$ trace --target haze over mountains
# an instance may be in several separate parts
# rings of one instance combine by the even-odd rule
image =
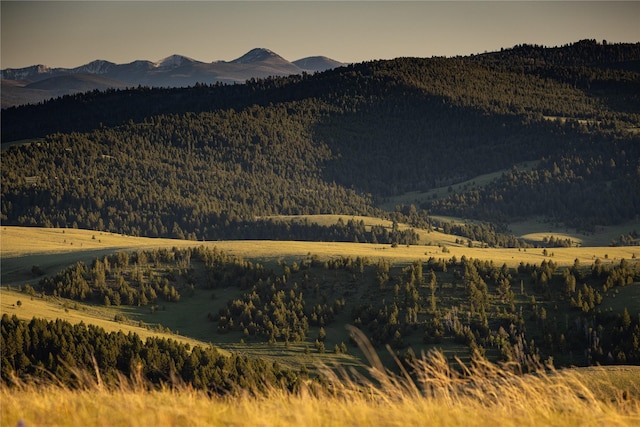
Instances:
[[[218,61],[207,63],[179,55],[172,55],[159,61],[137,60],[127,64],[117,64],[103,60],[97,60],[75,68],[51,68],[45,65],[38,65],[17,69],[5,69],[0,71],[2,82],[2,108],[30,103],[35,103],[55,97],[97,89],[120,88],[141,86],[162,87],[181,87],[192,86],[198,83],[210,84],[218,82],[227,83],[243,82],[249,79],[317,72],[346,65],[324,56],[312,56],[290,62],[269,49],[257,48],[232,61]]]

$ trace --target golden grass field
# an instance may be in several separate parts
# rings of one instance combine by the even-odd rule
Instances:
[[[389,375],[372,367],[370,372],[377,382],[364,380],[357,384],[334,372],[335,389],[330,392],[311,392],[307,387],[298,393],[271,392],[256,397],[245,394],[222,397],[213,397],[185,386],[174,388],[153,389],[138,380],[122,380],[119,387],[108,389],[92,379],[82,382],[79,389],[74,390],[54,385],[42,386],[23,384],[11,389],[0,388],[2,426],[9,426],[185,426],[408,426],[419,425],[442,426],[563,426],[636,426],[640,421],[640,402],[636,390],[601,381],[599,377],[570,370],[536,375],[517,375],[484,362],[469,366],[468,377],[464,378],[449,369],[445,358],[437,354],[432,354],[416,363],[418,382]],[[631,367],[632,374],[637,381],[640,377],[640,367]],[[596,381],[600,388],[592,387]]]
[[[0,288],[0,312],[11,316],[15,315],[19,318],[28,321],[35,317],[51,321],[58,319],[62,319],[73,324],[77,324],[81,322],[98,326],[109,332],[122,331],[126,333],[132,332],[138,334],[143,341],[149,337],[170,338],[193,346],[198,345],[205,348],[210,344],[188,337],[163,332],[138,325],[134,322],[116,322],[113,317],[121,311],[114,308],[84,304],[60,298],[48,297],[44,299],[40,297],[30,297],[21,292]],[[16,305],[21,300],[21,306]],[[217,349],[224,353],[223,349]]]
[[[275,391],[265,396],[242,396],[213,397],[186,387],[155,389],[135,379],[122,380],[120,388],[108,389],[90,380],[73,390],[53,384],[23,384],[17,387],[0,386],[1,426],[77,426],[137,426],[160,425],[185,426],[343,426],[395,426],[418,425],[453,426],[633,426],[640,425],[640,367],[589,368],[536,376],[519,376],[486,364],[469,368],[473,386],[450,371],[443,359],[431,356],[418,365],[420,393],[413,382],[378,374],[379,384],[355,384],[341,379],[334,393],[313,393],[287,394]],[[113,312],[103,307],[94,307],[56,299],[32,298],[5,288],[37,281],[30,271],[35,264],[49,275],[81,259],[89,262],[95,257],[116,251],[172,247],[214,246],[242,258],[262,260],[299,259],[311,253],[325,259],[342,256],[386,258],[395,263],[408,263],[419,259],[465,257],[491,260],[495,263],[516,266],[520,261],[538,264],[544,260],[552,260],[560,265],[572,265],[576,258],[584,265],[590,265],[596,258],[612,263],[636,256],[633,247],[581,247],[548,249],[553,256],[543,256],[541,249],[484,249],[455,244],[455,236],[422,232],[421,245],[401,246],[321,242],[237,241],[200,242],[168,239],[139,238],[89,230],[1,227],[0,232],[0,258],[2,269],[1,312],[27,319],[34,316],[52,319],[60,317],[71,322],[94,323],[108,330],[134,331],[142,337],[164,335],[130,323],[113,322]],[[337,221],[337,215],[311,218],[319,221]],[[170,334],[173,339],[188,340],[192,345],[204,343]],[[380,220],[365,218],[367,225]],[[17,308],[18,298],[24,303]]]
[[[583,265],[591,265],[597,257],[604,263],[618,263],[622,258],[631,259],[635,254],[637,247],[587,247],[555,248],[547,250],[553,256],[544,256],[541,249],[516,249],[470,248],[462,244],[455,244],[455,237],[436,232],[423,232],[433,245],[397,246],[374,244],[331,242],[275,241],[217,241],[201,242],[184,240],[135,237],[88,230],[14,227],[1,227],[0,231],[1,293],[1,313],[15,314],[24,319],[30,319],[34,314],[49,319],[61,317],[73,323],[81,321],[95,323],[110,331],[119,329],[137,331],[142,337],[158,333],[132,323],[114,323],[115,309],[96,307],[89,309],[83,305],[80,311],[72,309],[75,303],[51,299],[33,299],[18,309],[15,304],[18,299],[25,299],[25,295],[13,294],[6,288],[33,283],[40,279],[33,277],[31,270],[35,265],[47,274],[52,274],[80,260],[90,263],[94,258],[120,250],[137,250],[164,247],[193,247],[201,245],[214,246],[236,256],[264,261],[296,261],[310,254],[326,259],[345,256],[366,257],[373,261],[384,258],[394,263],[407,264],[419,259],[463,257],[491,260],[498,265],[506,264],[514,268],[521,262],[539,264],[545,260],[552,260],[560,266],[573,265],[575,258]],[[313,216],[308,219],[327,224],[337,221],[338,215],[326,216]],[[365,224],[380,223],[390,225],[378,219],[355,217],[356,221],[365,220]],[[172,334],[175,339],[186,339]]]
[[[577,258],[583,265],[589,265],[597,258],[606,263],[640,256],[640,250],[636,247],[587,246],[566,248],[551,248],[547,251],[554,256],[543,256],[542,249],[484,248],[476,247],[470,248],[465,244],[455,244],[456,237],[438,232],[418,231],[422,235],[419,245],[391,247],[391,245],[338,242],[275,241],[255,240],[231,241],[196,241],[156,238],[134,237],[90,230],[25,227],[1,227],[0,232],[0,256],[3,266],[3,282],[21,269],[37,265],[46,270],[49,265],[53,267],[60,263],[72,263],[74,259],[86,255],[92,258],[119,250],[133,250],[166,247],[179,247],[214,246],[227,252],[244,258],[268,260],[279,259],[298,259],[309,254],[316,255],[323,259],[342,256],[367,257],[373,260],[385,257],[393,262],[406,263],[421,259],[425,260],[431,257],[448,259],[454,256],[490,260],[499,265],[517,266],[520,262],[539,264],[544,260],[552,260],[560,266],[572,265]],[[339,216],[320,216],[319,221],[335,221]],[[384,220],[368,219],[372,223],[385,224]],[[538,236],[547,236],[553,233],[539,232]],[[444,253],[443,246],[449,251]],[[46,264],[39,266],[38,261]],[[352,217],[342,217],[346,220]]]

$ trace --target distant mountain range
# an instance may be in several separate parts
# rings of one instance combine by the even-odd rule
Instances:
[[[141,86],[162,87],[186,87],[201,83],[209,84],[219,82],[225,83],[244,82],[248,79],[316,72],[339,67],[345,64],[323,56],[312,56],[290,62],[269,49],[257,48],[232,61],[218,61],[207,63],[179,55],[173,55],[156,62],[137,60],[127,64],[117,64],[102,60],[97,60],[75,68],[53,68],[43,65],[38,65],[17,69],[8,69],[0,70],[0,76],[2,80],[2,108],[37,102],[65,95],[97,89],[120,88]]]

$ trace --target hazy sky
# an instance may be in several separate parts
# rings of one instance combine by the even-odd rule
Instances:
[[[137,59],[158,60],[173,54],[180,54],[205,62],[236,59],[254,47],[268,48],[291,61],[307,56],[322,55],[344,62],[356,62],[373,59],[387,59],[403,56],[453,56],[497,50],[523,43],[557,46],[587,38],[612,42],[640,42],[640,2],[550,1],[541,2],[479,1],[406,2],[394,1],[232,1],[107,1],[38,2],[1,0],[1,68],[17,68],[42,63],[54,67],[75,67],[97,59],[126,63]]]

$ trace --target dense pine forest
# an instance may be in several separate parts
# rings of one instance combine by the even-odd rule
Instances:
[[[275,388],[293,390],[308,378],[308,371],[301,372],[281,367],[278,363],[269,364],[262,360],[235,354],[230,357],[220,353],[213,348],[190,347],[173,340],[159,339],[148,339],[144,342],[136,334],[106,333],[103,329],[90,325],[73,325],[61,320],[50,322],[35,318],[27,323],[4,314],[2,318],[2,377],[3,383],[16,378],[49,378],[51,374],[55,374],[60,382],[69,386],[82,386],[82,379],[77,376],[77,371],[92,366],[100,370],[103,379],[107,385],[116,385],[119,378],[140,375],[146,380],[154,384],[169,383],[186,384],[218,394],[225,394],[242,390],[260,392]]]
[[[321,73],[249,81],[241,85],[198,85],[187,89],[136,88],[67,96],[40,104],[7,109],[2,112],[2,168],[1,219],[3,224],[89,228],[133,235],[209,239],[248,238],[372,241],[372,237],[351,230],[321,229],[293,232],[291,225],[255,219],[280,214],[311,214],[374,215],[412,222],[403,205],[394,214],[379,208],[393,196],[451,186],[490,172],[504,171],[498,178],[484,185],[470,184],[439,197],[424,198],[412,208],[423,221],[430,214],[454,215],[486,221],[499,229],[509,222],[536,215],[589,232],[599,225],[617,224],[635,218],[640,209],[640,45],[585,41],[557,48],[523,45],[488,54],[451,58],[404,58],[355,64]],[[412,235],[384,237],[385,241],[416,243]]]

